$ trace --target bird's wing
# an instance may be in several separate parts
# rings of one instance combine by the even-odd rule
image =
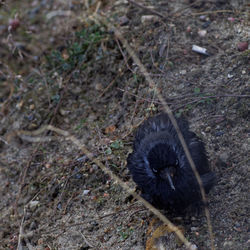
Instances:
[[[150,118],[143,123],[139,128],[136,133],[135,138],[134,147],[136,150],[139,146],[141,142],[145,137],[151,135],[149,134],[156,133],[162,131],[169,131],[167,132],[173,135],[176,135],[176,131],[171,122],[168,115],[165,113],[163,113],[156,116]],[[184,138],[186,137],[186,134],[189,130],[188,124],[184,119],[180,119],[176,118],[179,127],[183,134]]]

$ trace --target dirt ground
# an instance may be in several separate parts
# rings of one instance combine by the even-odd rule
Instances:
[[[69,132],[91,151],[94,158],[98,159],[130,186],[135,187],[126,167],[126,159],[132,147],[134,129],[147,117],[163,111],[163,106],[123,44],[117,37],[112,29],[94,18],[95,13],[102,14],[103,20],[115,26],[121,32],[143,64],[174,113],[189,120],[191,129],[199,135],[205,143],[212,169],[216,174],[217,182],[208,197],[216,249],[250,249],[249,226],[249,96],[249,4],[245,1],[224,0],[134,1],[119,0],[107,1],[90,1],[38,0],[22,1],[0,1],[0,184],[0,249],[107,249],[111,250],[122,249],[186,249],[173,233],[167,231],[158,219],[139,202],[134,199],[69,140],[57,133],[46,131],[40,134],[25,134],[20,131],[34,131],[49,124]],[[211,245],[204,213],[195,214],[191,211],[182,217],[176,217],[163,210],[165,215],[179,227],[195,249],[210,249]],[[207,55],[192,51],[193,44],[205,48]]]

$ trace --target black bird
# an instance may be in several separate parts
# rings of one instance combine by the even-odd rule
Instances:
[[[162,113],[145,121],[137,130],[132,153],[128,156],[127,163],[128,168],[135,182],[142,191],[142,197],[155,206],[160,209],[167,209],[171,211],[181,212],[191,204],[199,204],[201,200],[201,195],[199,185],[188,161],[178,137],[177,133],[170,120],[167,114]],[[194,133],[190,131],[186,120],[176,118],[179,127],[182,133],[201,179],[206,193],[208,193],[214,183],[215,175],[211,172],[207,158],[205,148],[203,143]]]

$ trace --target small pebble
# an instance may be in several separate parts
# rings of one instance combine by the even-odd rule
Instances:
[[[95,164],[92,165],[93,170],[96,170],[94,171],[98,170],[98,166]]]
[[[224,247],[231,247],[233,244],[233,242],[231,241],[225,241],[223,244]]]
[[[24,103],[25,102],[21,101],[20,102],[16,104],[16,107],[19,111],[21,109]]]
[[[82,178],[82,174],[81,173],[77,173],[76,175],[75,173],[75,178],[77,179],[81,179]]]
[[[233,22],[235,21],[235,18],[231,17],[230,18],[229,16],[228,21]]]
[[[189,25],[186,29],[187,32],[190,33],[192,29],[191,28]]]
[[[238,50],[242,52],[243,51],[247,50],[248,48],[248,42],[239,42],[237,46]]]
[[[206,21],[202,26],[203,29],[206,29],[211,23],[211,21]]]
[[[87,195],[90,191],[91,190],[84,190],[83,193],[83,195]]]
[[[226,162],[228,161],[229,157],[228,153],[226,152],[222,152],[224,153],[221,153],[219,157],[221,161]]]
[[[39,125],[35,123],[31,123],[28,127],[30,129],[36,129],[38,126]]]
[[[20,20],[16,18],[14,19],[10,19],[9,22],[9,28],[7,28],[11,31],[16,30],[20,25]]]
[[[45,168],[49,169],[51,166],[51,164],[50,163],[46,163],[45,166]]]
[[[30,224],[29,229],[31,230],[35,230],[37,227],[37,223],[34,221]]]
[[[86,162],[88,158],[86,155],[84,155],[76,159],[76,161],[81,162]]]
[[[103,89],[103,87],[101,83],[97,83],[95,86],[95,89],[98,90],[98,91]]]
[[[191,227],[191,231],[196,231],[200,228],[197,227]]]
[[[238,222],[236,222],[235,225],[235,227],[240,227],[240,223]]]
[[[32,114],[31,114],[27,116],[27,118],[30,122],[31,121],[34,119],[34,115]]]
[[[190,247],[191,250],[197,250],[199,248],[194,244],[193,243]]]
[[[159,17],[158,17],[154,15],[143,15],[145,16],[141,16],[141,21],[143,24],[146,23],[150,23],[159,21]]]
[[[210,132],[211,131],[211,127],[209,126],[205,128],[205,132]]]
[[[70,111],[63,110],[65,109],[60,108],[59,113],[63,116],[67,115],[69,112]]]
[[[119,24],[122,26],[127,25],[129,22],[129,20],[125,14],[124,16],[120,17],[119,20]]]
[[[70,120],[66,117],[65,119],[64,117],[64,122],[67,124],[71,123],[70,122]]]
[[[44,242],[45,241],[41,238],[39,239],[38,239],[37,243],[38,245],[42,245]]]
[[[94,122],[97,118],[96,115],[92,114],[90,114],[87,119],[88,122],[90,123]]]
[[[73,94],[77,95],[81,93],[82,89],[83,88],[77,87],[73,88],[72,87],[71,91]]]
[[[36,207],[39,203],[39,201],[33,200],[35,201],[30,201],[29,204],[30,208],[32,208]]]
[[[217,131],[215,134],[215,136],[221,136],[225,133],[222,131]]]
[[[32,104],[29,106],[30,110],[34,110],[35,109],[35,105],[33,104]]]
[[[200,37],[205,37],[207,33],[207,31],[205,30],[200,30],[199,29],[198,34]]]
[[[57,205],[57,209],[61,210],[62,209],[62,205],[60,201]]]

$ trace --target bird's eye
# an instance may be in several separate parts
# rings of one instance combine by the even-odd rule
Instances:
[[[177,158],[175,164],[177,167],[179,164],[179,162]]]
[[[154,168],[152,168],[152,171],[155,173],[159,172]]]

